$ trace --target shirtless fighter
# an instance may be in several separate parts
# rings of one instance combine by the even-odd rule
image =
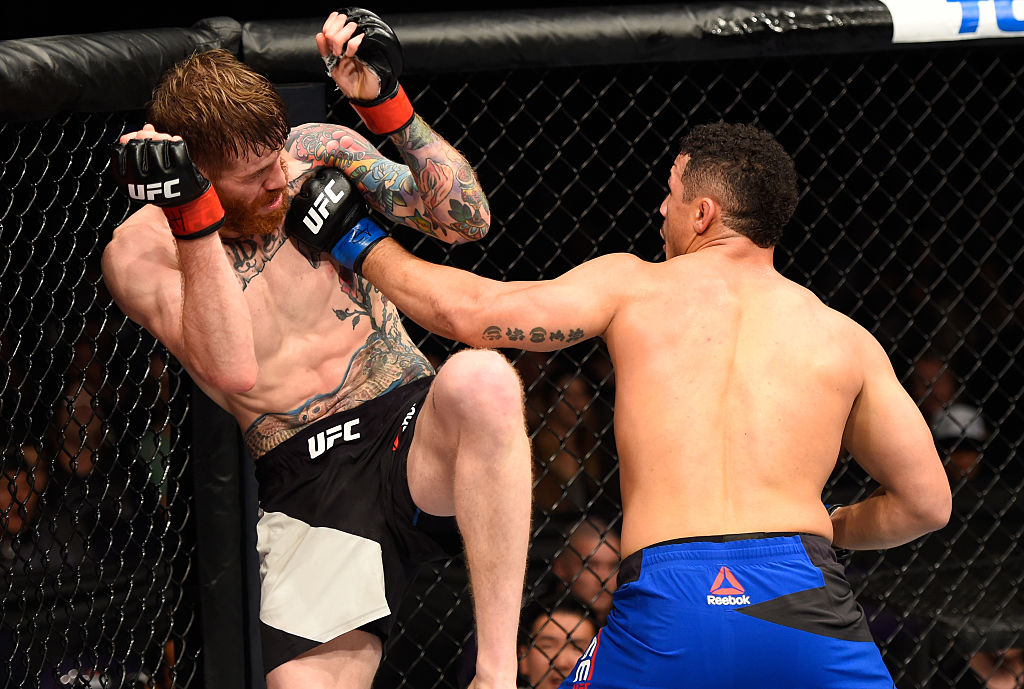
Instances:
[[[144,129],[121,136],[111,159],[114,176],[134,198],[150,201],[116,229],[102,261],[105,282],[121,310],[160,340],[211,398],[237,418],[259,479],[262,649],[269,687],[370,687],[393,615],[417,564],[465,547],[473,591],[480,650],[475,686],[509,689],[515,685],[517,628],[529,530],[531,475],[520,383],[511,366],[496,352],[469,350],[453,355],[436,373],[408,336],[393,305],[323,242],[348,215],[347,206],[365,203],[384,216],[450,243],[480,239],[489,228],[489,207],[469,163],[418,117],[398,82],[403,54],[393,30],[371,11],[353,9],[330,14],[315,41],[334,81],[375,134],[389,135],[406,164],[392,163],[352,128],[311,123],[290,130],[282,101],[268,82],[222,50],[196,54],[173,67],[157,86]]]
[[[713,124],[696,127],[684,140],[668,176],[668,193],[660,208],[666,261],[652,264],[629,254],[604,255],[549,281],[501,283],[417,259],[388,238],[380,240],[363,255],[362,272],[410,318],[441,335],[476,346],[552,350],[592,337],[604,337],[616,371],[615,432],[619,453],[624,515],[621,537],[623,559],[610,617],[563,685],[573,689],[715,687],[892,688],[893,684],[832,548],[879,549],[900,545],[945,525],[950,513],[950,490],[927,425],[898,380],[882,347],[867,331],[774,270],[773,251],[799,197],[792,160],[770,135],[750,125]],[[881,486],[870,498],[828,513],[820,495],[843,447]]]

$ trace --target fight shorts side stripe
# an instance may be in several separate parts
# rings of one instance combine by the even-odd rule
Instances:
[[[623,561],[619,575],[620,587],[613,596],[613,609],[599,634],[600,644],[591,646],[562,685],[562,689],[679,689],[694,688],[745,689],[751,686],[820,689],[893,689],[894,684],[867,627],[867,623],[827,539],[815,535],[769,533],[706,537],[657,544],[632,554]]]

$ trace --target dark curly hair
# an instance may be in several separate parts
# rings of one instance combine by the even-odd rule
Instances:
[[[797,177],[791,157],[769,133],[753,125],[718,122],[694,127],[681,141],[681,153],[690,156],[681,177],[685,189],[692,199],[701,196],[711,197],[721,204],[724,223],[763,248],[775,246],[781,238],[784,227],[792,217],[798,200]]]

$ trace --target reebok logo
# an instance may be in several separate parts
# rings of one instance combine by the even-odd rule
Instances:
[[[154,201],[161,197],[169,199],[179,197],[181,193],[173,189],[180,183],[180,179],[176,178],[162,182],[155,182],[147,184],[128,184],[128,190],[129,196],[133,199],[141,201]]]
[[[302,222],[315,236],[323,226],[324,220],[329,216],[331,211],[327,208],[328,201],[336,205],[344,198],[346,192],[335,193],[333,187],[335,180],[332,179],[318,196],[313,204],[304,217]]]
[[[354,429],[361,421],[357,418],[347,422],[342,425],[334,426],[324,431],[319,432],[308,439],[308,447],[310,460],[318,457],[333,446],[338,440],[345,442],[357,440],[361,437],[360,433],[354,431]]]
[[[373,222],[368,218],[364,218],[360,220],[350,229],[347,241],[353,244],[360,245],[367,243],[373,237],[372,230],[375,226]]]
[[[727,567],[723,566],[719,571],[711,587],[707,600],[707,605],[747,605],[751,603],[749,595],[745,595],[745,589]]]

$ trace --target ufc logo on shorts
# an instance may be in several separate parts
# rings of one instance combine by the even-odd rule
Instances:
[[[141,201],[153,201],[161,197],[169,199],[180,196],[180,192],[175,191],[174,187],[178,185],[180,180],[177,178],[162,182],[157,182],[146,184],[128,184],[128,192],[131,198]]]
[[[331,180],[324,189],[318,196],[311,208],[307,211],[306,215],[303,219],[303,223],[313,234],[317,234],[322,227],[325,219],[330,215],[330,211],[327,207],[328,203],[336,204],[344,198],[346,192],[335,193],[333,187],[335,180]]]
[[[335,426],[323,431],[319,432],[308,439],[308,447],[310,459],[315,459],[332,447],[339,440],[345,442],[357,440],[362,436],[353,430],[360,423],[358,418],[349,421],[342,425]]]

